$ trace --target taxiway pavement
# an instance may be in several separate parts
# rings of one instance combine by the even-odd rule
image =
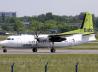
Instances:
[[[55,53],[51,53],[50,50],[46,49],[38,49],[38,52],[37,53],[33,53],[31,49],[8,49],[7,53],[3,53],[2,49],[0,49],[0,54],[98,54],[98,50],[59,50],[57,49]]]

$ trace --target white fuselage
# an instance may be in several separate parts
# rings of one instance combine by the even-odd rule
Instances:
[[[8,40],[1,41],[0,44],[2,46],[6,47],[10,48],[8,47],[17,48],[32,48],[37,46],[39,48],[47,48],[52,46],[52,42],[50,42],[47,40],[43,40],[39,42],[36,41],[38,40],[36,40],[34,35],[19,35],[17,36],[10,36],[6,39]],[[95,35],[95,34],[86,35],[84,36],[81,34],[76,34],[69,36],[65,37],[66,39],[66,40],[59,42],[54,42],[54,47],[58,48],[61,47],[69,46],[78,45],[79,44],[88,42],[96,40]],[[46,39],[48,39],[48,35],[39,35],[39,38]]]

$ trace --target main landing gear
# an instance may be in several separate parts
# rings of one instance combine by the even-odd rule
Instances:
[[[51,48],[50,51],[51,53],[55,53],[56,49],[55,51],[55,48]]]
[[[55,53],[56,49],[55,51],[54,44],[54,42],[52,42],[52,48],[50,50],[51,53]]]
[[[33,53],[34,52],[37,52],[37,48],[32,48]]]
[[[50,50],[51,53],[55,53],[56,51],[54,47],[54,42],[52,42]],[[36,41],[36,46],[32,48],[32,52],[36,53],[38,50],[38,46]]]
[[[55,53],[56,50],[54,50],[56,49],[52,47],[50,50],[51,53]],[[36,48],[32,48],[32,52],[37,52],[39,50]]]
[[[54,47],[52,47],[51,49],[50,47],[50,52],[52,53],[56,53],[54,52],[56,51]],[[38,48],[32,48],[32,52],[36,53],[38,50]]]

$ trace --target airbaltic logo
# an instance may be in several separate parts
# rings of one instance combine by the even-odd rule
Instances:
[[[90,29],[84,28],[84,32],[93,32],[93,29]]]

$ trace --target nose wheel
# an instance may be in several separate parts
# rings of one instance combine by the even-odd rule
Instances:
[[[6,47],[3,46],[2,49],[3,49],[3,53],[6,53],[7,51]]]
[[[5,48],[3,48],[3,52],[6,53],[7,51],[7,49]]]

